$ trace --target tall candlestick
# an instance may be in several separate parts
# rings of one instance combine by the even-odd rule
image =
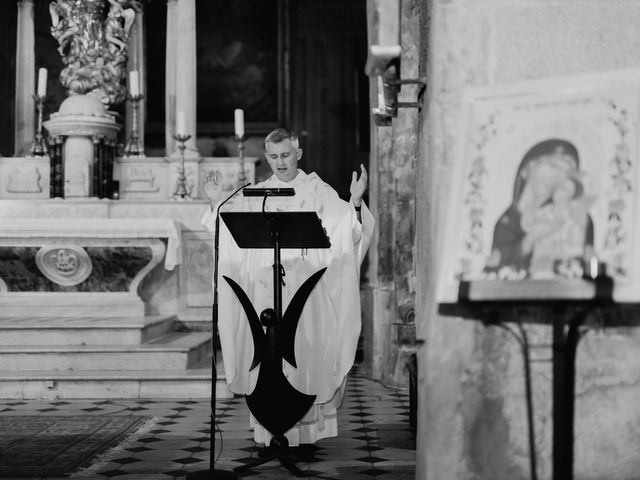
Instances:
[[[144,150],[140,143],[140,138],[138,128],[138,113],[139,103],[144,97],[140,93],[134,94],[132,87],[131,91],[127,98],[130,102],[131,108],[131,131],[129,140],[124,150],[125,156],[132,156],[145,157]],[[132,81],[130,86],[135,84]]]
[[[244,136],[245,131],[244,126],[244,113],[242,109],[234,109],[235,131],[235,135],[240,138]]]
[[[177,113],[176,130],[177,135],[181,135],[182,136],[186,135],[186,127],[185,116],[183,111],[178,111]]]
[[[45,68],[40,68],[39,71],[38,80],[37,95],[40,97],[45,97],[46,93],[47,81],[47,69]]]
[[[47,149],[43,134],[42,133],[42,128],[43,106],[45,98],[44,95],[41,95],[39,94],[33,95],[38,113],[37,124],[34,141],[29,153],[33,156],[43,156],[47,154]]]
[[[139,83],[139,78],[137,69],[129,72],[129,89],[131,96],[137,96],[140,94]]]
[[[184,152],[186,148],[185,142],[191,138],[191,135],[187,134],[179,134],[179,133],[173,136],[178,143],[177,147],[180,153],[178,171],[178,176],[174,193],[173,200],[193,200],[190,196],[191,190],[187,185],[186,173],[184,159]]]

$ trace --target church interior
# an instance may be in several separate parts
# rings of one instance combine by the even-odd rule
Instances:
[[[423,480],[638,480],[640,469],[640,341],[636,321],[640,313],[640,239],[637,192],[640,186],[640,4],[626,0],[597,1],[457,0],[13,0],[0,5],[0,423],[9,435],[0,439],[0,478],[168,479],[239,467],[263,454],[251,437],[246,401],[229,391],[212,318],[213,239],[200,220],[209,205],[204,185],[213,176],[227,197],[240,187],[266,180],[272,172],[265,158],[265,135],[279,126],[297,133],[304,154],[298,167],[319,176],[348,202],[353,171],[368,170],[368,189],[363,200],[375,219],[375,232],[360,271],[361,332],[342,407],[338,410],[339,436],[293,449],[307,478]],[[292,474],[275,461],[242,472],[255,478],[287,478]]]

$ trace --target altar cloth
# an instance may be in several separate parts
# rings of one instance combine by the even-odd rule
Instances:
[[[167,244],[164,265],[166,270],[172,270],[182,262],[181,247],[181,228],[179,223],[174,220],[166,218],[153,219],[141,218],[136,219],[98,218],[0,218],[0,238],[113,238],[117,239],[142,238],[167,238]]]

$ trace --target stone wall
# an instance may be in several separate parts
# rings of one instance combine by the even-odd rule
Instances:
[[[365,292],[365,323],[364,330],[366,366],[374,377],[388,384],[408,386],[407,355],[394,324],[403,320],[403,313],[414,304],[415,292],[415,266],[414,261],[416,172],[419,112],[417,108],[399,108],[397,117],[393,119],[391,126],[372,126],[370,197],[373,212],[376,219],[376,236],[369,252],[368,285]],[[417,13],[419,1],[403,1],[399,14],[399,23],[403,26],[399,40],[404,48],[400,64],[400,78],[405,79],[416,79],[419,74],[420,17]],[[380,15],[387,11],[383,5],[386,0],[375,0],[368,3],[369,16],[370,44],[388,41],[384,33],[397,30],[390,24],[396,20]],[[419,87],[415,85],[404,85],[397,96],[400,102],[416,102]],[[373,89],[372,105],[376,104],[377,90]],[[371,84],[377,86],[377,76],[371,76]]]
[[[427,64],[429,82],[421,126],[417,182],[417,338],[424,341],[419,350],[419,392],[420,396],[416,479],[516,480],[530,478],[522,358],[518,345],[508,333],[496,327],[484,327],[477,321],[440,315],[433,299],[447,209],[447,199],[455,153],[461,139],[459,126],[463,87],[636,67],[640,64],[639,3],[623,0],[601,1],[499,0],[423,0],[422,27],[427,43],[422,60]],[[640,439],[640,405],[636,400],[640,385],[640,341],[636,328],[589,331],[579,344],[577,358],[575,447],[575,479],[631,480],[639,477],[640,457],[636,449]],[[528,327],[532,343],[535,428],[538,478],[551,479],[551,347],[549,326]]]

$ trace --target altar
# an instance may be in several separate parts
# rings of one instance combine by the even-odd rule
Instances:
[[[163,149],[156,135],[152,149],[145,149],[145,129],[149,87],[144,62],[143,11],[136,2],[64,2],[50,4],[51,34],[58,43],[62,69],[50,76],[45,65],[36,69],[31,32],[33,27],[32,3],[19,3],[16,79],[15,156],[0,158],[0,374],[0,397],[30,398],[183,397],[207,396],[211,388],[212,238],[200,221],[210,202],[203,194],[204,179],[216,179],[225,197],[241,185],[255,181],[256,156],[244,156],[244,121],[236,121],[232,147],[219,156],[199,151],[196,109],[195,66],[188,55],[172,55],[167,61],[165,140]],[[195,18],[195,2],[176,2],[168,20]],[[166,43],[195,53],[195,30],[189,29]],[[47,87],[64,91],[64,99],[47,92]]]
[[[240,171],[237,158],[196,157],[186,162],[186,182],[189,198],[178,201],[171,196],[177,180],[176,159],[147,157],[118,158],[113,168],[119,191],[115,199],[89,197],[49,198],[50,167],[47,157],[15,157],[0,159],[0,177],[8,179],[0,185],[0,268],[0,306],[5,313],[12,314],[28,311],[31,316],[42,314],[49,315],[62,312],[66,315],[109,314],[175,315],[187,328],[206,329],[211,319],[212,291],[212,251],[211,236],[199,222],[209,203],[201,193],[203,179],[213,174],[221,181],[224,196],[232,193]],[[245,161],[245,176],[249,182],[255,181],[255,156]]]
[[[174,315],[183,322],[209,323],[212,301],[211,284],[212,256],[210,235],[199,226],[199,218],[208,205],[200,200],[186,203],[122,201],[85,199],[58,201],[0,201],[0,307],[6,315],[42,315],[89,316]]]
[[[0,163],[0,238],[0,398],[190,398],[207,396],[211,390],[211,335],[213,252],[211,235],[199,221],[210,203],[202,194],[203,179],[213,176],[221,183],[223,195],[230,195],[236,189],[241,165],[237,158],[193,157],[184,162],[185,198],[174,195],[180,173],[179,160],[173,157],[118,157],[114,164],[114,184],[117,189],[113,198],[80,197],[51,198],[49,157],[4,157]],[[245,181],[255,182],[255,157],[245,159]],[[229,396],[220,365],[216,388],[219,396]]]
[[[181,225],[169,218],[132,219],[112,218],[17,218],[13,219],[0,219],[0,256],[3,260],[0,266],[0,296],[4,315],[50,316],[54,315],[98,317],[124,315],[145,315],[145,304],[138,292],[140,285],[150,272],[162,262],[165,270],[171,271],[181,263]]]

